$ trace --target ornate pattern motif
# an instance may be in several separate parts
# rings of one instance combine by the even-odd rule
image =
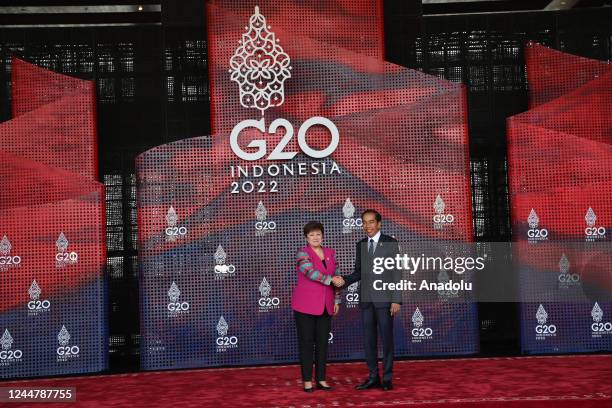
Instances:
[[[255,5],[255,13],[250,17],[249,26],[245,28],[246,32],[242,36],[239,46],[230,60],[230,66],[231,80],[239,84],[240,92],[240,102],[243,107],[260,109],[262,116],[267,108],[280,106],[284,101],[284,81],[291,77],[290,59],[279,44],[279,40],[275,38],[275,34],[268,30],[272,27],[266,25],[266,19],[259,11],[259,7]]]

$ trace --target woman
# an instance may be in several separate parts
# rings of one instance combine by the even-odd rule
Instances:
[[[323,390],[332,390],[325,380],[328,338],[331,325],[331,316],[338,314],[340,299],[339,292],[334,290],[332,283],[332,278],[336,273],[335,250],[322,247],[324,229],[322,223],[315,221],[309,221],[303,229],[307,244],[296,253],[297,284],[294,290],[292,298],[292,306],[295,316],[297,329],[302,377],[305,392],[313,392],[312,378],[313,350],[315,355],[316,377],[316,387]]]

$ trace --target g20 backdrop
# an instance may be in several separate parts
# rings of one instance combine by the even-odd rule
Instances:
[[[371,0],[319,2],[313,1],[211,1],[208,6],[213,134],[154,148],[138,157],[138,207],[141,278],[142,367],[146,369],[252,364],[297,361],[297,345],[289,298],[295,282],[294,253],[303,244],[302,225],[314,218],[326,224],[326,244],[336,248],[341,273],[349,273],[353,267],[355,242],[362,237],[359,212],[375,207],[384,214],[384,230],[404,243],[417,241],[471,241],[472,225],[465,92],[463,86],[384,62],[381,4]],[[5,184],[0,193],[0,374],[1,378],[100,371],[107,367],[104,204],[103,186],[98,182],[94,83],[56,74],[15,59],[12,71],[13,119],[0,125],[0,176]],[[609,287],[610,256],[593,263],[594,243],[609,242],[610,216],[611,65],[528,45],[527,67],[533,110],[508,119],[509,169],[515,240],[540,249],[542,241],[552,241],[554,250],[520,265],[521,293],[545,286],[550,289],[540,302],[522,304],[522,350],[527,353],[612,350],[611,303],[592,286]],[[476,309],[469,299],[453,302],[457,294],[441,291],[434,300],[406,297],[396,324],[396,351],[398,356],[468,354],[478,352]],[[335,318],[329,338],[332,359],[363,359],[357,285],[344,292],[341,313]],[[567,243],[585,243],[587,257],[575,258]],[[607,273],[602,281],[589,281],[593,271]],[[432,278],[445,282],[450,277],[442,273]]]
[[[521,303],[521,346],[524,353],[566,352],[612,350],[612,303],[609,296],[612,280],[612,261],[609,237],[612,220],[612,150],[612,66],[608,63],[565,54],[530,42],[525,49],[530,105],[529,111],[507,118],[507,130],[510,200],[512,211],[513,240],[519,243],[515,259],[519,259],[520,294],[531,300]],[[533,302],[536,287],[538,291],[538,302]]]
[[[42,376],[105,370],[108,359],[108,341],[104,268],[106,257],[104,186],[96,181],[98,177],[95,83],[51,72],[14,58],[12,64],[12,103],[13,119],[0,124],[0,178],[3,183],[0,196],[0,378]]]
[[[363,237],[359,213],[367,208],[378,208],[384,216],[384,231],[401,241],[472,240],[472,225],[465,87],[383,61],[382,3],[373,0],[316,2],[286,1],[211,1],[208,7],[212,136],[192,138],[160,146],[141,155],[137,161],[139,240],[141,275],[141,366],[146,369],[271,363],[297,361],[297,341],[289,297],[296,282],[295,253],[305,243],[301,228],[307,220],[317,219],[325,224],[325,244],[336,249],[341,274],[353,270],[356,242]],[[476,306],[471,302],[449,303],[442,292],[436,301],[419,302],[406,297],[395,330],[396,355],[470,354],[479,351]],[[345,290],[341,314],[334,319],[329,339],[331,359],[363,358],[357,286]]]

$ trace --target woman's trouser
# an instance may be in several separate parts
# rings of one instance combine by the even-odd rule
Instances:
[[[302,376],[303,381],[312,381],[313,355],[316,369],[316,381],[325,381],[326,377],[326,368],[328,341],[331,327],[331,317],[325,309],[322,315],[312,315],[294,311],[295,315],[298,337],[299,352]]]

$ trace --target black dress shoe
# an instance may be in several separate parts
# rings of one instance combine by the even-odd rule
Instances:
[[[333,387],[329,386],[322,385],[321,383],[317,382],[316,383],[316,388],[319,389],[326,391],[330,391],[333,390]]]
[[[384,391],[389,391],[393,389],[392,382],[390,381],[383,381],[382,383],[382,387]]]
[[[311,386],[310,388],[306,388],[306,387],[303,388],[304,392],[310,393],[314,392],[314,388]]]
[[[362,390],[374,388],[377,388],[381,386],[380,380],[379,378],[376,378],[372,379],[367,379],[364,383],[360,384],[355,387],[357,390]]]

